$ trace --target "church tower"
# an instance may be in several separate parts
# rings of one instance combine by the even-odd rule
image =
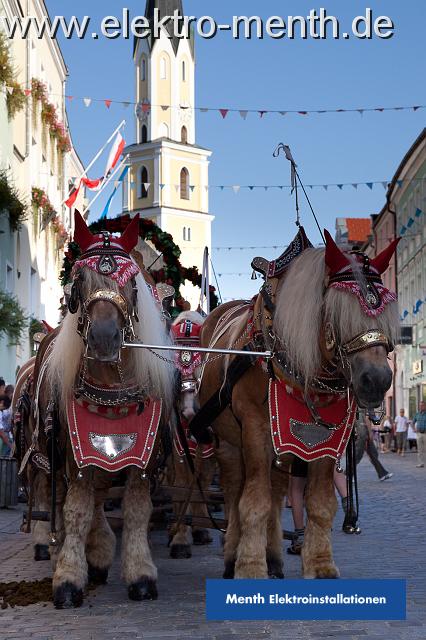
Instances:
[[[130,168],[123,190],[123,210],[133,214],[139,212],[141,216],[151,219],[164,231],[169,232],[182,250],[181,263],[186,267],[197,266],[201,273],[204,247],[211,249],[211,224],[214,218],[209,213],[208,169],[211,152],[196,145],[195,116],[195,67],[194,40],[174,37],[172,21],[161,32],[159,38],[135,39],[134,54],[136,97],[136,144],[127,147],[124,153],[129,155]],[[145,14],[152,25],[155,9],[159,10],[160,17],[173,16],[176,10],[183,16],[182,0],[147,0]],[[198,306],[200,292],[188,283],[182,292],[191,302],[193,309]]]

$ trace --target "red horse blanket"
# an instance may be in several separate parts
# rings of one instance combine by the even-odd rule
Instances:
[[[129,466],[134,465],[144,470],[148,467],[154,448],[158,432],[162,408],[162,402],[149,399],[145,403],[143,412],[138,416],[138,404],[122,407],[110,407],[96,406],[84,400],[73,399],[68,404],[67,411],[69,432],[75,460],[79,468],[93,465],[110,472],[119,471]]]
[[[208,459],[214,455],[214,446],[211,444],[202,445],[198,445],[195,439],[191,435],[188,427],[184,423],[183,425],[185,432],[187,444],[192,457],[195,457],[197,452],[198,447],[201,447],[201,455],[202,459]],[[174,444],[177,452],[179,456],[183,458],[185,455],[184,449],[180,438],[178,433],[175,431]]]
[[[327,404],[327,398],[321,398],[326,406],[315,409],[323,422],[328,424],[316,424],[300,392],[294,390],[281,381],[271,381],[269,388],[269,404],[271,432],[275,452],[279,457],[285,453],[291,453],[308,462],[325,457],[339,459],[345,451],[355,421],[356,411],[355,401],[351,400],[349,407],[347,396],[337,397],[331,395]]]

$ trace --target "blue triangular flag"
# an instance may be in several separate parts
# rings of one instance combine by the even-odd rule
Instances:
[[[410,217],[407,223],[407,227],[410,228],[412,227],[414,223],[414,219]]]
[[[421,209],[419,208],[417,208],[415,214],[416,217],[420,217],[422,214],[423,213]]]

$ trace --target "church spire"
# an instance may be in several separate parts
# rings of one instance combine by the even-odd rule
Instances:
[[[184,16],[182,0],[147,0],[145,12],[145,16],[149,21],[152,29],[155,9],[158,9],[160,18],[163,18],[167,16],[173,17],[175,12],[178,11],[180,16]],[[175,55],[179,47],[180,40],[174,33],[174,23],[170,21],[167,25],[166,29],[171,37],[171,42]],[[151,46],[153,46],[155,42],[154,37],[152,37]]]

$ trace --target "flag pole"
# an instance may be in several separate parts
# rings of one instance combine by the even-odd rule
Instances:
[[[117,166],[113,172],[109,177],[103,184],[101,188],[93,199],[83,211],[82,214],[83,216],[91,207],[103,192],[108,185],[115,176],[123,167],[126,163],[130,155],[126,155],[123,159],[121,163]]]
[[[102,154],[108,145],[122,128],[126,125],[126,121],[124,118],[118,127],[117,127],[102,147],[84,170],[82,174],[77,178],[77,185],[83,177],[86,177],[88,172]],[[62,207],[70,197],[69,193],[66,198],[62,202],[60,206]]]

